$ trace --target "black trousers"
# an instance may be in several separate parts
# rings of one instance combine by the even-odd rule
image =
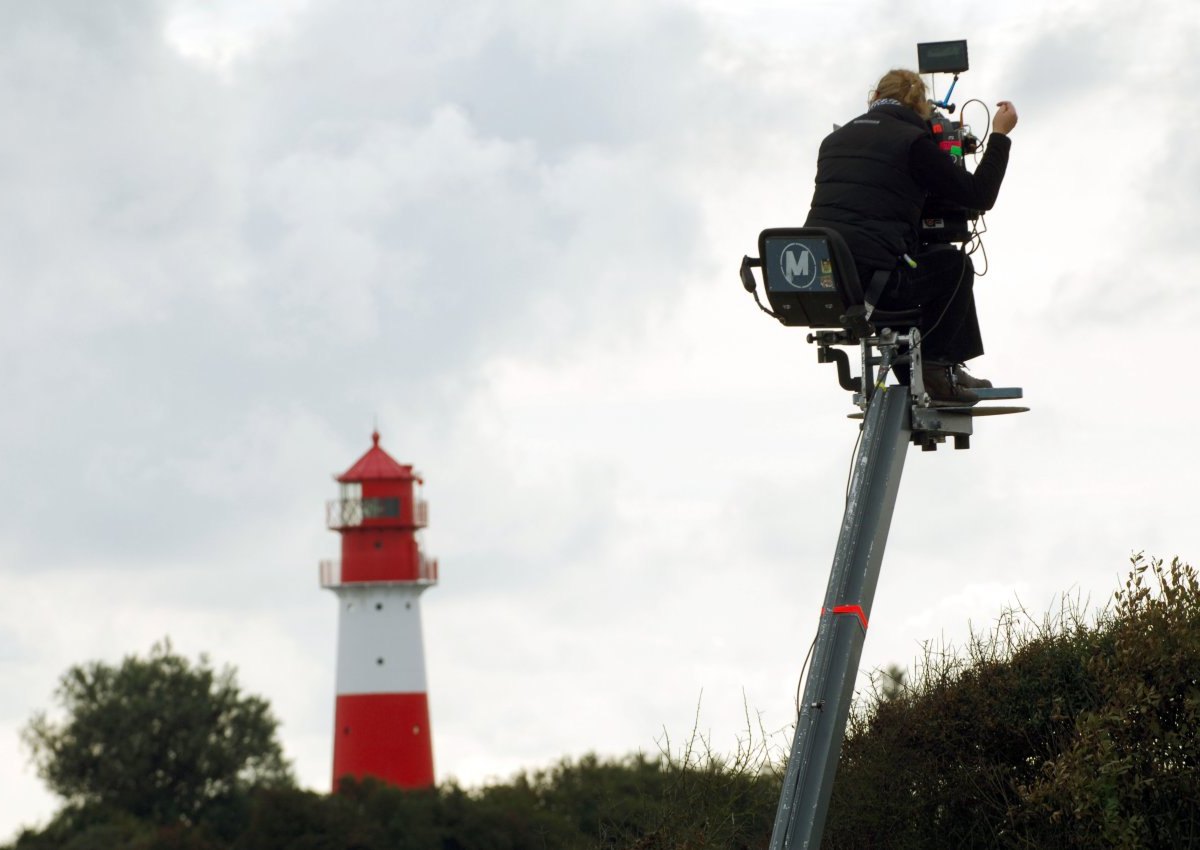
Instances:
[[[917,264],[915,270],[902,262],[880,297],[879,308],[891,310],[921,309],[919,328],[922,336],[922,355],[925,362],[963,363],[984,353],[973,291],[974,269],[970,257],[952,245],[936,245],[913,257]]]

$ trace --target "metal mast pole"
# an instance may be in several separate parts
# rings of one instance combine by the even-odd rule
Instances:
[[[875,390],[865,417],[860,447],[855,457],[853,473],[800,712],[769,850],[814,850],[820,845],[867,626],[911,432],[910,388],[895,386]]]

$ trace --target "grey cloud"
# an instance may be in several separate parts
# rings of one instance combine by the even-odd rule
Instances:
[[[1074,99],[1089,96],[1104,89],[1105,85],[1119,79],[1131,49],[1139,49],[1131,43],[1138,28],[1125,18],[1143,13],[1131,10],[1109,17],[1099,16],[1083,10],[1058,11],[1048,7],[1042,13],[1044,26],[1039,28],[1036,35],[1023,44],[1010,63],[1013,73],[1011,81],[1013,91],[1018,92],[1023,104],[1032,109],[1048,110],[1070,105]],[[1126,105],[1113,103],[1111,107],[1117,111]]]
[[[532,139],[550,161],[579,145],[619,146],[658,137],[676,138],[682,127],[728,96],[714,87],[703,57],[708,35],[698,15],[682,8],[644,4],[617,11],[603,4],[579,4],[555,9],[538,4],[467,3],[421,9],[321,2],[315,4],[301,34],[255,61],[253,71],[263,81],[262,96],[270,99],[282,131],[307,133],[317,126],[342,126],[364,121],[414,124],[447,102],[462,106],[483,135],[510,140]],[[314,55],[348,55],[352,60],[324,65],[314,75],[311,62]],[[277,144],[288,144],[276,133],[272,137]]]
[[[27,484],[1,501],[3,529],[43,565],[95,549],[147,563],[193,551],[226,527],[262,514],[198,489],[165,459],[227,464],[208,447],[249,437],[255,415],[283,422],[300,410],[320,420],[361,417],[370,398],[424,397],[452,412],[484,358],[523,352],[550,357],[585,334],[636,335],[689,274],[700,227],[687,175],[669,165],[690,124],[730,93],[706,88],[698,25],[682,11],[639,13],[619,35],[591,37],[586,15],[527,39],[526,12],[484,12],[487,37],[444,11],[387,11],[374,4],[325,4],[263,58],[238,67],[229,83],[192,65],[163,45],[163,19],[152,4],[28,16],[8,30],[14,69],[43,68],[31,87],[6,86],[0,96],[30,126],[0,142],[13,171],[0,210],[7,316],[0,348],[14,364],[2,391],[27,417],[0,426],[11,451],[6,472]],[[30,542],[54,522],[57,493],[73,494],[73,534]],[[141,529],[128,526],[128,507],[113,492],[138,491]],[[576,50],[555,53],[559,37],[574,39]],[[313,57],[339,57],[314,69]]]

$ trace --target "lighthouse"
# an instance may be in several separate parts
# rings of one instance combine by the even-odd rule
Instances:
[[[337,479],[340,497],[327,503],[327,526],[341,535],[341,560],[320,562],[320,585],[335,592],[339,604],[333,773],[334,790],[343,777],[374,777],[401,788],[426,788],[434,783],[432,748],[419,600],[422,592],[437,582],[437,563],[422,552],[418,533],[427,525],[428,508],[419,491],[423,481],[411,466],[398,463],[380,447],[380,435],[375,431],[371,448]]]

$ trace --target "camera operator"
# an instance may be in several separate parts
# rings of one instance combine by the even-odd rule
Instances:
[[[941,244],[921,251],[918,232],[923,205],[930,194],[973,210],[986,211],[994,206],[1006,169],[1010,147],[1009,133],[1019,120],[1013,104],[1003,100],[999,105],[985,152],[974,174],[954,162],[934,141],[929,122],[931,107],[923,79],[911,70],[891,70],[882,77],[871,96],[868,111],[826,137],[820,148],[814,194],[806,225],[834,228],[848,243],[864,288],[879,269],[892,272],[877,306],[891,310],[920,308],[925,387],[934,401],[968,404],[979,400],[972,388],[990,387],[992,383],[965,373],[963,363],[984,353],[973,293],[974,267],[964,250]]]

